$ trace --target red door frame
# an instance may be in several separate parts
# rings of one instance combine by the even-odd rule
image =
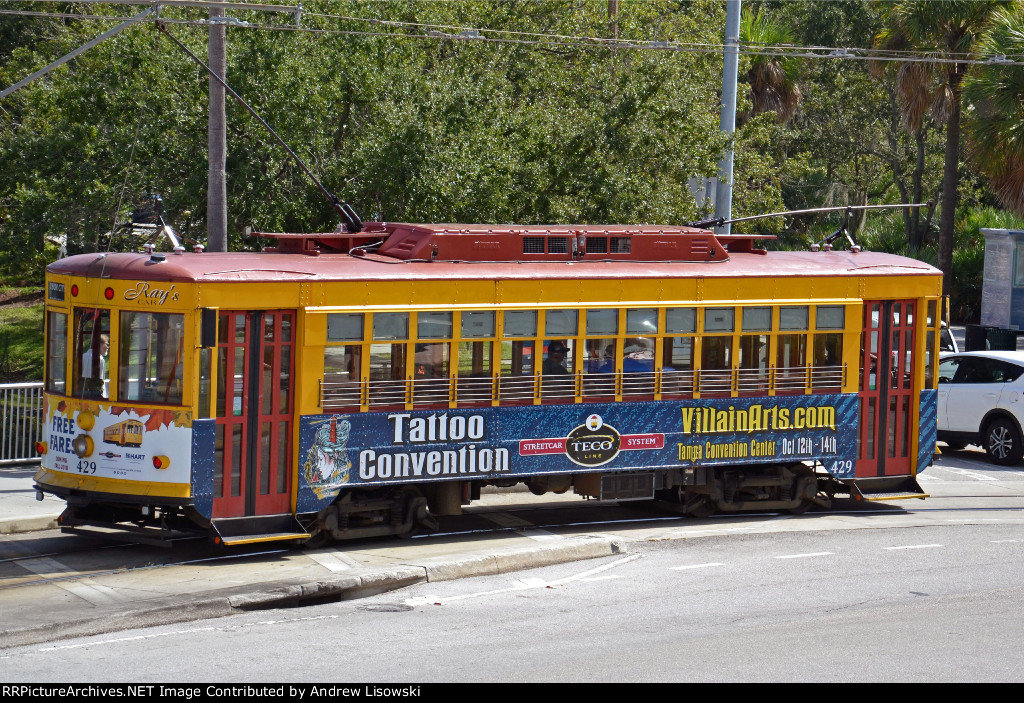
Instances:
[[[216,456],[213,518],[282,514],[291,512],[293,479],[292,462],[292,422],[295,345],[295,310],[276,310],[272,311],[220,311],[219,316],[218,355],[219,397],[216,425]]]
[[[879,300],[864,302],[861,365],[859,447],[855,476],[868,477],[911,474],[913,455],[912,429],[915,365],[915,344],[917,320],[915,301],[911,300]]]

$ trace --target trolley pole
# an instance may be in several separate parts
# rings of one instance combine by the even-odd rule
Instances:
[[[741,6],[741,0],[726,0],[727,11],[725,33],[722,102],[720,125],[720,130],[729,136],[730,142],[719,162],[719,177],[717,189],[715,215],[725,220],[731,219],[734,147],[731,142],[735,129],[736,102]],[[731,234],[731,224],[725,224],[714,229],[719,234]]]
[[[227,252],[226,154],[226,133],[225,90],[220,82],[209,77],[208,164],[207,250],[215,252]],[[225,11],[223,7],[211,7],[209,14],[211,22],[209,29],[208,56],[210,68],[219,76],[226,77],[226,28],[223,22]]]

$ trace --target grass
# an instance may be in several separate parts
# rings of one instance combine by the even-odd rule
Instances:
[[[24,302],[24,296],[30,295],[42,289],[2,289],[0,293],[5,297],[17,297],[21,299],[18,303],[4,305],[0,303],[0,383],[6,383],[42,380],[44,349],[44,338],[43,329],[44,305],[40,295],[37,302]]]

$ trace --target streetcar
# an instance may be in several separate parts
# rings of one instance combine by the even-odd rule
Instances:
[[[942,272],[918,260],[863,250],[765,251],[753,235],[718,234],[699,226],[582,225],[540,226],[378,223],[320,234],[261,233],[267,244],[261,252],[147,251],[74,255],[47,266],[44,426],[36,488],[66,500],[61,529],[161,543],[203,534],[223,546],[278,540],[305,543],[411,533],[474,502],[483,487],[525,485],[535,494],[572,492],[584,498],[608,501],[657,501],[691,517],[756,510],[801,512],[844,495],[865,500],[927,497],[916,480],[935,453]],[[97,451],[114,436],[121,451]],[[110,348],[102,365],[90,352]]]
[[[140,447],[142,442],[143,424],[137,420],[127,420],[105,427],[103,431],[103,442],[123,446],[129,446]]]

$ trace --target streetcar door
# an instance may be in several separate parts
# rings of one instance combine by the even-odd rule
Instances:
[[[862,345],[860,396],[860,422],[858,440],[858,458],[855,475],[859,477],[906,475],[912,472],[912,441],[915,311],[915,302],[910,300],[889,300],[885,301],[865,301]]]
[[[213,518],[278,515],[291,512],[292,470],[291,452],[293,395],[291,385],[294,372],[294,331],[295,311],[220,311],[218,325],[218,380]]]

